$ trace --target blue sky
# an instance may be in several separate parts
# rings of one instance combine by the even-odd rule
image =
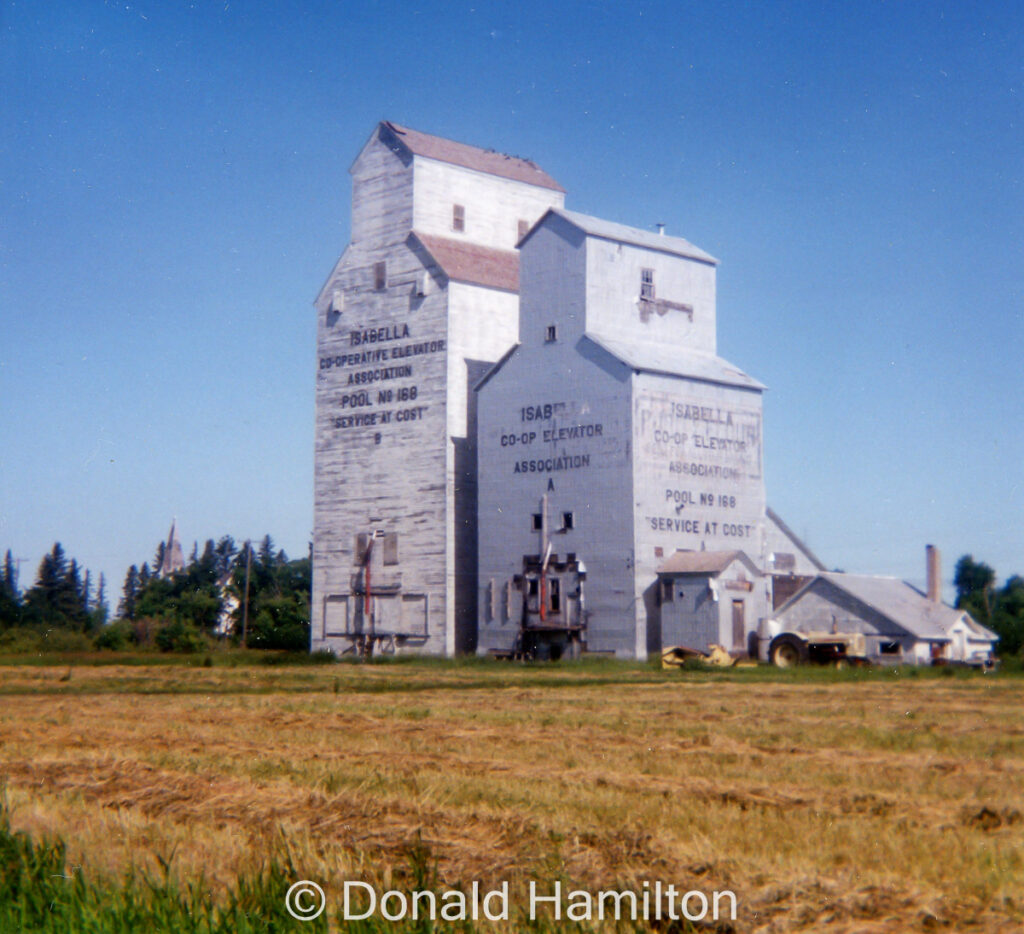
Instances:
[[[380,118],[534,159],[565,186],[569,208],[642,228],[661,222],[719,258],[719,353],[766,383],[765,450],[769,502],[831,567],[924,580],[924,544],[939,545],[948,582],[956,557],[969,551],[1005,576],[1024,572],[1024,10],[1019,3],[656,3],[158,2],[142,2],[4,3],[0,9],[0,97],[0,546],[22,559],[21,584],[30,585],[40,558],[56,539],[95,575],[105,572],[115,600],[128,565],[148,560],[175,515],[185,546],[227,533],[241,539],[269,534],[292,555],[304,555],[311,532],[315,295],[347,242],[351,162]]]

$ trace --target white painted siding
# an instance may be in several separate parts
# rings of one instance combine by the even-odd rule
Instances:
[[[470,390],[466,361],[497,361],[518,341],[519,319],[519,297],[514,293],[463,283],[453,282],[448,285],[449,303],[449,319],[448,323],[450,348],[448,380],[449,396],[449,419],[448,428],[450,436],[464,438],[467,434],[467,398]]]
[[[521,347],[479,391],[481,587],[500,586],[522,569],[523,555],[539,553],[539,536],[529,527],[542,495],[549,490],[551,516],[572,510],[578,526],[553,542],[559,554],[572,551],[586,562],[587,648],[641,658],[660,647],[660,634],[647,621],[656,618],[656,567],[676,549],[743,550],[758,557],[763,550],[765,501],[762,466],[761,391],[634,371],[583,336],[595,330],[627,345],[646,342],[679,347],[681,353],[714,351],[714,269],[713,265],[588,236],[566,218],[551,216],[533,232],[521,249]],[[694,324],[678,310],[642,322],[637,307],[641,268],[653,268],[663,297],[694,304]],[[503,627],[482,622],[481,649],[506,648],[516,629],[510,622]],[[760,583],[748,611],[761,614],[765,593]],[[601,433],[573,439],[572,429]]]
[[[532,226],[549,207],[563,207],[564,193],[492,175],[416,155],[414,162],[414,183],[415,195],[413,227],[419,232],[459,239],[489,247],[507,250],[513,249],[518,241],[518,220],[526,220]],[[453,207],[457,203],[465,208],[465,228],[463,232],[453,230]]]
[[[598,336],[606,335],[612,339],[667,344],[702,353],[716,354],[715,265],[639,247],[593,237],[588,240],[586,269],[587,281],[587,330]],[[653,270],[655,299],[691,306],[693,315],[673,308],[659,313],[640,302],[642,269]]]

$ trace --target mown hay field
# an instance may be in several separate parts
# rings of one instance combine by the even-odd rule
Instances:
[[[13,827],[40,839],[53,833],[67,840],[70,863],[97,878],[163,865],[178,876],[226,884],[270,853],[286,853],[301,876],[322,882],[330,900],[347,877],[386,887],[412,887],[413,852],[426,853],[439,887],[508,881],[519,899],[529,879],[596,890],[658,881],[709,893],[728,889],[736,894],[739,918],[718,931],[1024,931],[1024,681],[1004,676],[940,677],[934,675],[668,672],[609,664],[539,668],[508,665],[408,663],[311,667],[0,667],[0,763]]]

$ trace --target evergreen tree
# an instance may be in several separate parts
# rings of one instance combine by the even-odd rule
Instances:
[[[7,549],[5,556],[2,577],[2,587],[12,596],[16,598],[19,596],[17,584],[17,572],[15,563],[10,549]]]
[[[106,624],[109,614],[109,609],[106,604],[105,583],[105,575],[101,572],[99,578],[95,600],[89,615],[88,629],[92,632],[98,631]]]
[[[0,573],[0,631],[15,625],[21,622],[21,602],[17,587],[17,576],[11,551],[8,549],[6,553],[2,573]]]
[[[136,606],[140,588],[140,576],[138,568],[133,564],[127,572],[123,590],[123,594],[119,609],[119,614],[121,618],[134,621],[136,617]]]
[[[167,546],[165,542],[161,541],[158,545],[154,556],[153,573],[158,575],[162,569]]]
[[[55,627],[83,628],[85,619],[82,603],[82,583],[77,562],[73,560],[69,564],[63,549],[58,541],[42,560],[38,572],[36,584],[25,594],[24,617],[26,622]]]
[[[218,581],[225,579],[231,569],[238,550],[234,540],[229,534],[221,538],[217,543],[214,550],[216,558],[215,568]]]

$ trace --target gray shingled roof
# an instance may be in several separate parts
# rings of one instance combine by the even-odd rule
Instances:
[[[716,265],[718,260],[685,239],[678,237],[658,234],[560,208],[550,208],[536,225],[534,229],[549,215],[556,215],[572,224],[588,235],[616,242],[620,242],[689,258]]]
[[[633,342],[621,341],[587,332],[587,338],[634,370],[691,378],[714,383],[763,390],[766,386],[718,356],[682,350],[667,344]]]
[[[707,574],[716,575],[722,572],[736,559],[740,558],[756,572],[756,568],[748,557],[741,550],[723,551],[689,551],[677,550],[657,568],[657,573],[682,574]]]

